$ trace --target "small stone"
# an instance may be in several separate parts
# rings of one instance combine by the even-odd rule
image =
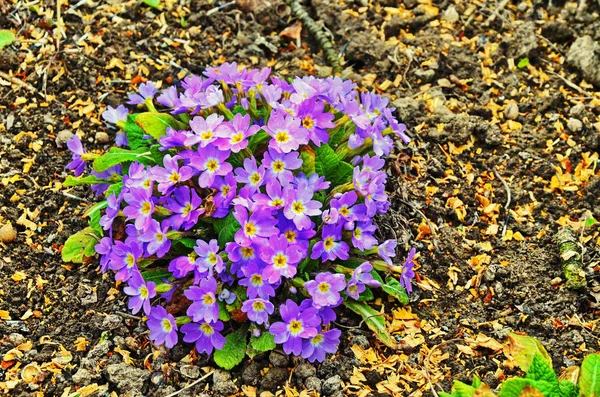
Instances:
[[[10,333],[8,337],[8,340],[13,346],[17,346],[25,342],[25,337],[19,333]]]
[[[288,356],[281,352],[277,351],[271,351],[269,355],[269,361],[272,365],[276,367],[285,368],[289,366],[289,360]]]
[[[192,379],[198,379],[200,376],[200,369],[198,366],[192,365],[183,365],[180,369],[181,374],[186,377]]]
[[[237,393],[238,392],[238,388],[233,381],[229,380],[222,382],[213,385],[213,391],[215,396],[219,396],[228,397],[233,395]]]
[[[294,372],[299,379],[305,379],[316,374],[316,369],[312,364],[306,363],[301,363],[301,364],[297,366]]]
[[[586,106],[583,104],[579,104],[572,106],[569,111],[569,114],[572,116],[581,118],[585,113],[586,111]]]
[[[110,340],[106,340],[101,343],[97,345],[87,354],[87,358],[91,359],[98,358],[102,358],[107,355],[110,350],[112,343]]]
[[[78,370],[72,377],[73,382],[77,385],[82,386],[90,384],[92,381],[92,375],[87,369],[83,368],[79,368]]]
[[[567,121],[567,126],[570,131],[575,133],[581,131],[583,128],[583,124],[579,119],[573,118],[569,118],[568,123]]]
[[[314,376],[310,376],[312,377],[308,377],[305,381],[304,384],[308,390],[313,390],[320,394],[321,390],[321,381],[318,377]]]
[[[260,372],[261,368],[256,362],[252,362],[245,368],[242,375],[242,379],[244,383],[248,385],[255,386],[259,383],[261,376]]]
[[[110,136],[105,132],[100,131],[95,134],[95,139],[97,143],[104,144],[109,142],[110,140]]]
[[[115,314],[111,314],[111,315],[106,316],[103,322],[102,326],[111,330],[115,329],[121,326],[122,322],[122,320],[121,316]]]
[[[228,381],[232,378],[229,372],[222,370],[218,369],[216,370],[215,370],[212,377],[213,381],[213,384],[217,385],[216,384]]]
[[[520,2],[517,6],[517,10],[522,13],[524,13],[529,8],[529,4],[528,6],[527,2]]]
[[[59,131],[55,139],[55,142],[58,148],[62,148],[66,146],[66,144],[73,136],[74,135],[72,131],[68,130],[63,130]]]
[[[274,391],[280,386],[284,384],[287,379],[288,375],[288,371],[286,369],[282,368],[275,367],[270,370],[263,378],[260,385],[261,389]]]
[[[140,345],[136,339],[136,338],[129,336],[127,336],[124,342],[128,349],[132,350],[133,351],[137,351],[140,347]]]
[[[143,394],[147,387],[146,383],[150,377],[150,373],[147,371],[133,367],[124,363],[120,363],[118,364],[113,364],[106,367],[109,382],[115,385],[123,393],[129,393],[133,392],[136,395]]]
[[[11,221],[0,227],[0,242],[7,243],[14,241],[16,238],[17,234],[14,228],[13,227]]]
[[[341,378],[338,374],[334,376],[327,379],[323,382],[321,390],[322,394],[326,396],[330,396],[337,392],[341,390]]]
[[[496,270],[494,266],[489,266],[485,271],[483,275],[484,279],[488,282],[492,282],[495,279],[496,275]]]
[[[150,381],[151,383],[157,386],[161,386],[164,385],[165,381],[165,377],[163,372],[162,371],[158,371],[151,374]]]
[[[424,83],[428,83],[432,81],[435,77],[435,71],[431,69],[425,70],[421,69],[417,69],[415,72],[415,76],[422,80]]]
[[[567,55],[567,61],[573,66],[581,72],[582,76],[587,82],[600,87],[600,43],[596,42],[591,36],[587,35],[578,38],[571,46]]]
[[[513,102],[509,102],[511,103],[508,103],[503,112],[505,117],[510,120],[515,120],[518,118],[519,114],[519,109],[517,104]]]
[[[459,15],[455,7],[456,6],[451,5],[444,11],[443,15],[443,19],[450,23],[454,23],[458,21],[459,19]]]
[[[367,349],[371,346],[367,337],[363,335],[356,335],[351,338],[351,342],[350,344],[351,346],[355,344],[364,349]]]

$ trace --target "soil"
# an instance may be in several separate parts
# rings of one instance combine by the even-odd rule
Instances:
[[[274,352],[246,361],[230,372],[219,371],[178,395],[296,394],[309,388],[326,395],[432,396],[427,375],[438,390],[450,391],[452,379],[468,381],[476,374],[494,389],[507,376],[517,373],[501,348],[510,330],[539,338],[550,353],[557,371],[578,363],[585,354],[599,350],[600,279],[598,226],[582,227],[588,217],[600,218],[600,175],[597,154],[600,150],[600,87],[593,86],[584,62],[566,61],[572,44],[581,36],[600,40],[599,2],[530,1],[497,3],[474,1],[383,0],[338,2],[313,0],[302,4],[314,18],[323,22],[344,58],[345,76],[389,98],[414,140],[408,147],[399,146],[389,160],[390,213],[378,219],[381,238],[397,238],[401,262],[411,245],[419,250],[417,277],[408,309],[385,301],[390,327],[400,344],[397,350],[385,349],[351,313],[341,313],[341,324],[346,325],[339,353],[318,366]],[[62,25],[56,17],[56,2],[39,1],[28,4],[0,0],[0,27],[17,32],[17,40],[0,51],[0,227],[10,222],[17,233],[16,240],[0,242],[0,389],[9,396],[68,396],[75,395],[166,396],[200,378],[214,366],[208,357],[195,355],[187,345],[168,351],[150,345],[143,322],[127,313],[126,298],[113,281],[99,274],[96,261],[82,266],[63,263],[59,252],[68,236],[86,226],[82,214],[95,198],[86,188],[63,188],[69,154],[63,142],[73,133],[79,133],[90,150],[106,150],[102,132],[114,134],[99,118],[104,106],[124,103],[128,91],[147,79],[167,85],[212,64],[233,60],[251,67],[269,65],[282,76],[332,73],[318,47],[304,29],[298,41],[278,34],[296,22],[284,3],[249,0],[208,12],[223,3],[166,0],[159,11],[137,2],[61,2]],[[588,285],[579,291],[566,288],[554,235],[560,225],[572,225],[581,237]],[[394,326],[394,320],[407,320],[411,326]]]

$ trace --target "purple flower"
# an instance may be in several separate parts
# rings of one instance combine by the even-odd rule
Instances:
[[[174,86],[170,86],[162,91],[162,92],[157,98],[157,102],[161,104],[166,107],[173,108],[178,108],[181,104],[178,94],[177,88]]]
[[[253,213],[248,217],[248,210],[240,205],[236,205],[233,214],[236,220],[240,223],[241,227],[236,233],[234,237],[236,242],[242,246],[246,246],[250,245],[252,241],[258,238],[268,238],[277,232],[275,226],[278,221],[271,216],[270,210],[266,209],[260,210]]]
[[[338,329],[333,329],[324,332],[322,331],[313,337],[303,341],[303,347],[301,356],[306,359],[311,363],[315,361],[322,362],[324,361],[327,353],[334,353],[337,351],[340,341],[341,331]]]
[[[131,189],[138,188],[145,190],[150,194],[152,193],[154,182],[149,172],[144,165],[139,163],[136,161],[131,164],[129,168],[128,175],[124,176],[123,179],[124,186],[131,190]]]
[[[112,226],[113,221],[117,216],[120,211],[120,204],[122,199],[122,195],[116,196],[115,194],[111,194],[107,199],[107,207],[104,215],[100,218],[99,223],[103,228],[105,230],[109,230]]]
[[[313,247],[311,258],[316,260],[320,256],[322,261],[333,260],[337,258],[344,260],[349,259],[349,245],[344,241],[342,241],[342,234],[341,225],[324,225],[322,231],[322,236],[323,240],[317,242]]]
[[[257,133],[260,129],[259,125],[254,124],[250,127],[250,116],[248,115],[243,116],[242,114],[238,113],[231,122],[223,123],[216,132],[218,138],[215,142],[215,145],[222,150],[230,150],[235,153],[237,153],[248,146],[248,142],[247,138]]]
[[[239,284],[246,287],[248,298],[252,299],[258,297],[264,299],[268,299],[273,296],[275,296],[275,291],[272,285],[262,277],[262,270],[255,263],[251,263],[241,268],[245,277],[239,280]],[[249,248],[247,247],[243,247],[242,249]]]
[[[391,127],[393,132],[406,144],[410,143],[411,139],[406,133],[406,125],[398,123],[392,113],[394,109],[385,108],[383,113],[387,121],[389,126]]]
[[[183,147],[185,146],[185,142],[192,134],[188,131],[184,130],[178,131],[169,126],[166,129],[165,135],[161,136],[159,140],[160,145],[159,150],[164,151],[172,148]]]
[[[194,134],[185,140],[185,146],[190,146],[199,143],[199,146],[203,148],[216,141],[218,137],[216,132],[223,121],[224,117],[213,113],[205,119],[205,118],[198,116],[194,117],[189,124]]]
[[[244,190],[245,188],[250,195],[257,191],[259,187],[263,185],[264,182],[265,168],[263,165],[257,167],[256,159],[253,157],[249,158],[245,158],[243,164],[245,168],[236,168],[235,171],[236,179],[238,183],[245,183]]]
[[[204,277],[208,274],[205,272],[201,273],[198,269],[198,262],[197,255],[194,251],[185,256],[180,256],[172,260],[169,264],[168,270],[172,273],[175,278],[183,278],[188,274],[193,271],[195,272],[195,280],[200,280],[200,278]]]
[[[137,271],[137,262],[143,255],[143,250],[140,243],[134,242],[130,244],[126,244],[120,241],[116,241],[112,248],[109,265],[110,269],[117,272],[115,275],[115,279],[121,281],[127,281],[131,276],[134,271]]]
[[[116,109],[109,105],[108,105],[106,109],[102,114],[102,118],[108,122],[116,125],[120,122],[125,122],[129,113],[128,109],[123,105],[119,105]]]
[[[353,246],[357,248],[362,251],[369,250],[377,245],[377,241],[373,235],[373,232],[376,231],[376,226],[370,220],[363,222],[358,222],[355,224],[351,239]]]
[[[184,334],[183,341],[190,343],[195,342],[198,353],[202,353],[205,352],[210,355],[214,349],[221,350],[226,342],[226,338],[222,336],[220,332],[224,327],[223,323],[219,321],[214,322],[193,322],[186,324],[181,327],[181,330]]]
[[[293,180],[293,175],[291,170],[296,170],[302,166],[302,161],[299,157],[299,152],[283,153],[279,152],[270,147],[269,147],[268,151],[264,154],[262,163],[265,167],[267,171],[267,180],[278,179],[281,184],[287,184]]]
[[[274,310],[274,306],[270,301],[258,298],[256,299],[250,299],[244,302],[242,306],[242,311],[247,313],[249,319],[257,324],[264,324],[268,323],[269,314],[272,314]]]
[[[304,145],[308,143],[308,131],[302,127],[300,119],[287,115],[283,112],[279,111],[273,111],[266,126],[264,128],[265,130],[272,138],[269,144],[277,150],[284,153],[288,153],[293,150],[297,150],[300,145]]]
[[[199,216],[205,212],[204,208],[200,208],[202,200],[198,195],[195,189],[191,189],[186,186],[182,186],[175,189],[173,193],[173,197],[168,197],[167,202],[164,206],[173,213],[167,220],[168,224],[175,229],[179,229],[188,230],[197,224]]]
[[[378,246],[377,250],[379,255],[388,265],[392,265],[392,262],[391,257],[395,257],[396,255],[395,249],[397,245],[397,241],[393,240],[386,240],[385,242]]]
[[[301,312],[297,304],[293,301],[288,299],[285,304],[281,305],[279,309],[280,314],[283,321],[272,324],[268,331],[275,336],[274,343],[283,344],[284,353],[289,354],[300,355],[302,351],[302,340],[313,337],[317,335],[320,322],[317,309],[313,308],[309,308]]]
[[[311,222],[311,224],[309,228],[303,230],[299,230],[296,226],[293,221],[287,219],[283,213],[278,213],[277,216],[278,222],[277,226],[281,234],[285,235],[287,240],[289,244],[295,244],[299,245],[302,249],[302,255],[306,257],[309,244],[309,240],[316,235],[316,231],[314,229],[314,223]]]
[[[139,241],[147,243],[146,248],[147,255],[152,255],[156,253],[157,257],[161,258],[168,252],[171,247],[171,240],[167,238],[167,233],[169,229],[168,221],[163,221],[161,226],[157,220],[151,219],[150,225],[143,234],[139,237]]]
[[[318,314],[321,319],[323,325],[326,326],[330,324],[331,322],[336,320],[336,314],[332,307],[326,306],[318,308]],[[300,307],[301,312],[309,308],[315,308],[314,304],[312,299],[306,299],[301,302]],[[339,300],[334,306],[335,307],[342,305],[343,299],[341,296]]]
[[[400,278],[400,283],[406,290],[410,294],[412,290],[411,280],[415,277],[414,268],[414,257],[416,253],[416,248],[412,247],[405,261],[403,264],[401,273]]]
[[[212,187],[218,190],[214,197],[214,203],[217,209],[213,215],[213,217],[220,218],[225,217],[229,212],[230,205],[237,193],[237,182],[233,173],[229,173],[224,177],[217,176],[214,181]]]
[[[159,345],[164,344],[169,349],[175,346],[178,340],[177,331],[177,326],[174,317],[170,314],[161,306],[156,306],[152,308],[148,317],[147,325],[150,331],[150,338],[154,344]]]
[[[128,285],[124,288],[124,292],[131,297],[128,304],[129,309],[135,314],[139,312],[143,308],[145,314],[149,315],[151,311],[150,299],[156,296],[155,282],[145,282],[142,276],[139,272],[134,272],[128,281]]]
[[[143,104],[147,100],[152,100],[157,92],[157,89],[152,81],[148,81],[147,83],[141,83],[138,90],[138,94],[133,93],[128,95],[129,100],[127,103],[131,105],[138,105]]]
[[[83,147],[80,138],[76,135],[72,135],[74,136],[67,141],[67,146],[72,153],[72,160],[66,167],[67,169],[74,170],[74,175],[77,176],[81,175],[84,171],[86,165],[85,160],[82,159],[82,155],[86,153],[85,149]]]
[[[316,173],[311,174],[308,178],[304,173],[299,173],[296,177],[291,183],[299,189],[301,187],[306,188],[312,192],[315,192],[328,189],[330,185],[330,181],[325,181],[325,176],[320,176]]]
[[[232,292],[225,288],[223,288],[218,297],[219,300],[226,303],[227,304],[233,304],[233,303],[237,298],[236,294]]]
[[[113,166],[106,170],[101,172],[97,172],[93,170],[90,171],[91,174],[95,176],[99,179],[108,180],[120,180],[122,172],[122,165],[118,164],[118,165]],[[110,186],[110,184],[99,183],[97,184],[92,184],[91,188],[97,197],[105,193]]]
[[[314,100],[303,101],[298,110],[298,118],[300,118],[302,126],[308,131],[310,140],[317,146],[318,146],[329,141],[329,134],[326,129],[330,129],[336,126],[333,122],[334,116],[331,112],[324,112],[324,102],[312,99]]]
[[[193,302],[188,308],[187,315],[191,317],[193,321],[198,322],[202,320],[208,322],[214,322],[218,320],[219,310],[216,295],[217,284],[215,279],[211,277],[200,280],[200,286],[192,286],[184,292],[184,295]]]
[[[158,191],[164,194],[168,194],[172,189],[172,187],[178,183],[191,179],[194,174],[194,170],[190,167],[186,166],[178,167],[177,156],[173,157],[167,153],[163,159],[164,167],[158,166],[153,167],[150,169],[150,173],[158,183]]]
[[[223,176],[226,175],[232,171],[232,165],[226,162],[226,161],[230,154],[229,151],[222,151],[212,146],[208,146],[204,148],[199,148],[198,152],[190,160],[190,165],[194,168],[202,172],[198,180],[199,187],[206,188],[211,187],[217,175]]]
[[[349,222],[353,222],[357,220],[361,220],[366,219],[366,206],[363,204],[356,204],[357,199],[358,197],[355,191],[351,191],[341,195],[341,196],[335,199],[331,200],[331,209],[335,208],[344,221]]]
[[[217,240],[213,239],[208,243],[200,239],[198,239],[194,248],[194,250],[198,256],[199,260],[197,263],[201,272],[208,271],[210,274],[214,269],[217,273],[221,273],[224,269],[223,258],[218,254],[219,248]]]
[[[295,275],[297,270],[296,266],[302,258],[302,252],[300,247],[294,244],[290,245],[284,235],[278,236],[274,235],[270,237],[268,244],[263,245],[260,255],[261,259],[268,264],[262,273],[263,277],[272,284],[280,280],[281,277],[291,278]]]
[[[346,288],[346,282],[343,274],[334,274],[327,272],[316,274],[315,280],[307,281],[304,285],[307,291],[312,298],[314,307],[318,308],[326,306],[335,306],[339,301],[341,296],[339,292]]]
[[[346,291],[347,295],[351,297],[356,300],[358,300],[360,294],[366,290],[366,285],[374,287],[380,287],[381,283],[373,278],[373,276],[369,273],[373,270],[373,266],[369,262],[365,262],[361,264],[361,265],[354,269],[353,273],[348,283]]]
[[[100,254],[100,269],[102,273],[105,273],[108,269],[110,261],[110,257],[112,250],[113,242],[111,237],[103,237],[98,244],[96,244],[94,248],[97,253]]]
[[[135,228],[142,231],[147,230],[150,225],[152,219],[152,215],[154,211],[154,203],[151,191],[138,188],[132,188],[129,192],[124,194],[124,199],[129,205],[123,209],[123,214],[127,216],[127,220],[135,219]]]
[[[321,214],[321,209],[322,204],[316,200],[312,200],[313,192],[306,184],[302,183],[296,189],[286,188],[285,197],[285,202],[284,215],[295,223],[296,227],[300,230],[311,228],[311,223],[310,216],[317,216]]]
[[[278,210],[282,208],[285,204],[285,199],[282,187],[277,180],[270,180],[266,185],[265,191],[266,189],[267,194],[258,193],[254,194],[253,198],[257,204],[263,206],[267,206],[274,210]]]

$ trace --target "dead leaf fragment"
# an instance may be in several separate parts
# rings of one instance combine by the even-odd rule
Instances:
[[[297,40],[300,38],[302,30],[302,25],[301,21],[296,23],[287,27],[279,33],[280,38],[281,37],[286,37],[292,40]]]
[[[0,242],[7,243],[14,241],[16,238],[17,234],[14,228],[13,227],[11,222],[6,223],[8,224],[3,225],[0,229]]]
[[[41,369],[38,365],[37,363],[30,363],[23,368],[21,372],[21,378],[27,383],[37,383],[42,374],[42,370]]]

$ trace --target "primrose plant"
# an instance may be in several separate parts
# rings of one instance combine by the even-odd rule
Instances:
[[[159,92],[152,82],[141,84],[138,93],[129,95],[128,104],[139,113],[131,113],[125,106],[109,107],[101,116],[118,127],[114,147],[102,154],[87,152],[76,135],[67,143],[74,157],[67,167],[76,174],[67,178],[65,186],[89,184],[96,194],[106,199],[88,208],[90,227],[69,238],[62,252],[65,261],[85,261],[99,253],[101,272],[112,271],[116,280],[125,283],[131,312],[145,314],[152,342],[171,348],[180,341],[194,343],[198,352],[214,353],[216,364],[229,369],[245,358],[281,346],[285,353],[301,356],[312,362],[324,360],[327,353],[335,353],[342,333],[335,328],[336,308],[342,305],[364,317],[367,324],[386,345],[395,346],[381,315],[366,302],[374,299],[372,288],[380,288],[406,305],[411,287],[414,248],[403,264],[394,263],[396,241],[377,242],[374,217],[387,211],[390,205],[385,189],[384,157],[393,149],[395,136],[408,143],[404,125],[395,120],[387,100],[373,93],[358,92],[354,83],[337,78],[303,77],[287,81],[271,75],[270,69],[242,69],[233,63],[206,69],[202,76],[188,76],[179,87],[171,86]]]

